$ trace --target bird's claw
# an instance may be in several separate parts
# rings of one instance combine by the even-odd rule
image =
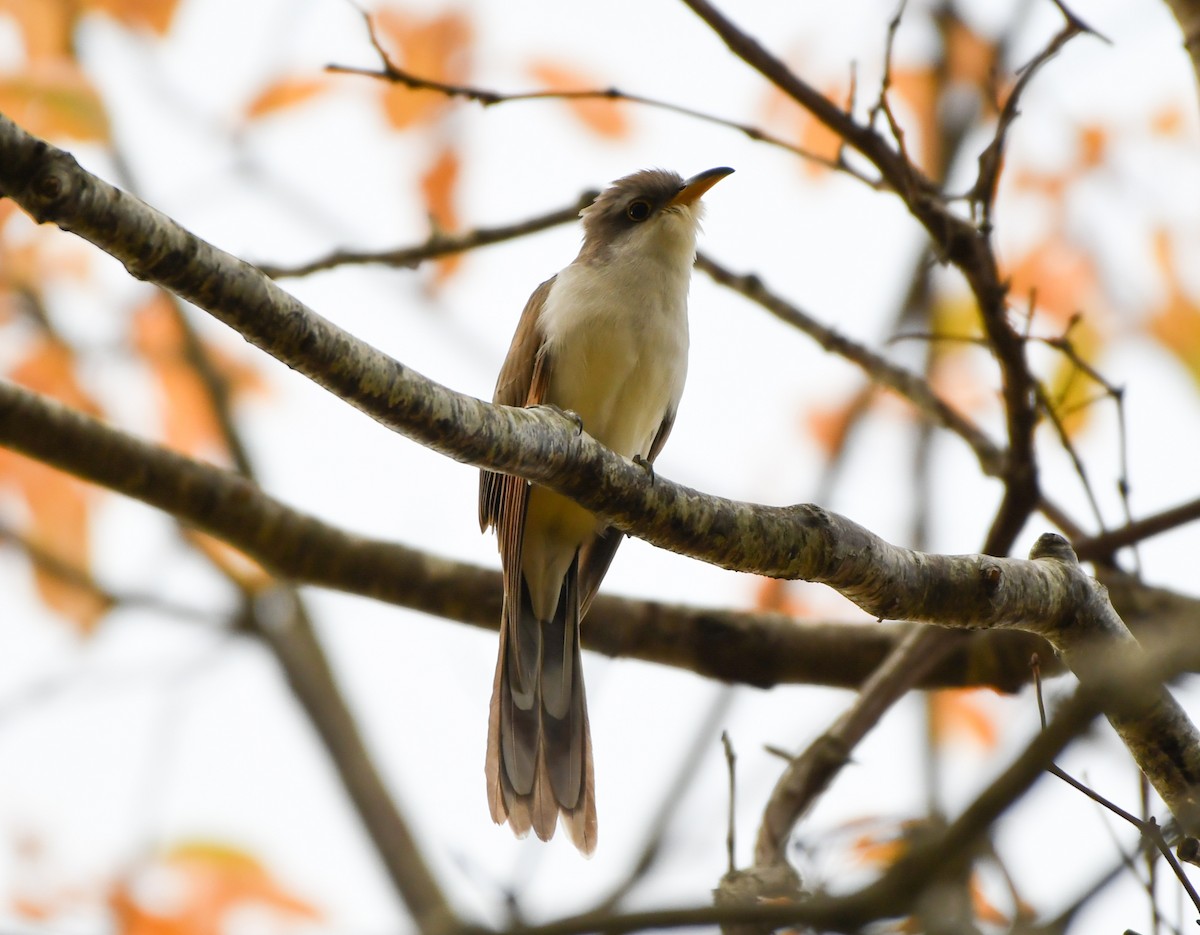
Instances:
[[[582,435],[583,431],[583,421],[580,415],[576,412],[572,410],[564,409],[556,405],[547,403],[543,403],[533,407],[549,411],[572,423],[575,427],[576,431],[576,436]]]
[[[635,454],[632,459],[633,463],[644,470],[649,476],[652,485],[655,480],[655,472],[652,462],[643,457],[639,454]]]

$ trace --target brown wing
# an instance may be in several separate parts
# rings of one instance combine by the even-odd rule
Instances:
[[[625,534],[613,527],[609,526],[581,550],[579,581],[581,608],[581,619],[585,616]],[[668,411],[651,445],[647,459],[651,464],[655,461],[672,429],[675,417],[675,411]]]
[[[556,277],[552,277],[540,285],[531,295],[521,315],[509,350],[498,377],[493,399],[496,404],[521,407],[539,404],[543,401],[549,381],[549,369],[541,352],[543,336],[538,323],[540,313]],[[506,509],[506,501],[524,516],[524,503],[510,502],[522,490],[527,490],[526,482],[483,469],[480,476],[479,519],[482,532],[495,525],[499,529],[503,517],[518,512]],[[501,551],[505,549],[501,530]]]

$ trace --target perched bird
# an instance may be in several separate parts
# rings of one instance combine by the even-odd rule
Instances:
[[[646,170],[619,179],[582,212],[584,241],[576,260],[535,290],[524,309],[496,385],[494,403],[520,407],[550,405],[577,415],[584,430],[621,456],[652,463],[669,435],[686,379],[688,342],[687,299],[702,211],[700,196],[734,170],[721,166],[684,180],[672,171]],[[560,812],[576,848],[588,855],[598,840],[592,756],[579,641],[579,626],[623,536],[569,499],[516,477],[482,471],[479,500],[481,529],[496,527],[503,571],[504,598],[486,753],[487,792],[492,817],[498,824],[508,821],[518,837],[533,829],[542,841],[552,838]]]

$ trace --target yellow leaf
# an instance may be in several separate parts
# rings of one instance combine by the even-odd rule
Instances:
[[[589,98],[565,101],[573,114],[589,129],[598,135],[612,139],[626,138],[631,133],[631,123],[621,101],[598,98]],[[538,60],[530,65],[529,70],[532,75],[546,90],[558,92],[565,91],[592,90],[603,86],[597,80],[561,63],[548,60]]]
[[[1089,404],[1104,390],[1070,358],[1063,356],[1048,384],[1047,390],[1050,402],[1064,430],[1069,437],[1074,437],[1086,427],[1093,407]],[[1084,363],[1092,363],[1098,358],[1103,345],[1102,337],[1090,318],[1082,317],[1071,326],[1069,337],[1073,351]]]
[[[57,139],[69,139],[89,141],[108,141],[110,130],[106,112],[97,92],[75,63],[67,59],[33,61],[25,71],[0,76],[0,111],[27,130],[37,135]]]

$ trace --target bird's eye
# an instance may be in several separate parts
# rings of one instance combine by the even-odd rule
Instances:
[[[641,200],[635,200],[627,207],[626,214],[629,219],[635,222],[641,222],[648,218],[651,212],[651,208],[648,202]]]

